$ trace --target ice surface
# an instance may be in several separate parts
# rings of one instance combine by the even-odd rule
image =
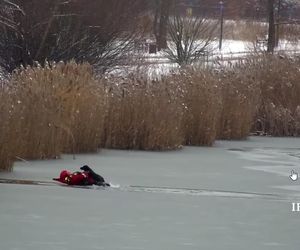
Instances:
[[[81,165],[88,164],[116,186],[109,189],[82,189],[57,186],[39,186],[8,184],[0,184],[0,250],[37,250],[94,249],[117,250],[125,249],[166,250],[198,249],[211,250],[232,250],[299,249],[300,213],[292,212],[292,202],[300,202],[300,182],[292,182],[289,178],[290,170],[300,171],[300,138],[251,137],[246,141],[217,141],[213,147],[186,147],[179,151],[165,152],[146,152],[111,150],[102,150],[97,154],[87,154],[77,155],[74,161],[70,155],[66,155],[60,160],[20,162],[16,163],[13,173],[0,173],[0,178],[28,179],[49,181],[53,177],[57,176],[61,169],[78,170]]]

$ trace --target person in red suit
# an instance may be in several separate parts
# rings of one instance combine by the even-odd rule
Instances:
[[[89,166],[85,165],[79,169],[84,170],[81,172],[77,171],[72,173],[70,171],[66,170],[62,170],[60,174],[59,178],[53,178],[53,180],[69,185],[89,186],[91,185],[106,186],[110,186],[110,184],[106,182],[105,181],[103,177],[95,173]]]

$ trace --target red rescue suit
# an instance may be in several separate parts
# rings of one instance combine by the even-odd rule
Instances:
[[[58,181],[65,184],[70,185],[79,185],[83,186],[96,184],[93,178],[91,176],[89,172],[76,172],[72,173],[66,170],[62,170],[64,171],[61,171],[60,176],[59,178],[53,178],[53,180]]]

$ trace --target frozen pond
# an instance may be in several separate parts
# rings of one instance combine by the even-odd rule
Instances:
[[[300,181],[289,180],[290,171],[300,172],[300,138],[285,138],[251,137],[246,141],[217,141],[214,147],[186,147],[179,151],[165,152],[146,152],[111,150],[103,150],[97,154],[76,155],[75,161],[71,155],[64,155],[62,160],[22,162],[15,163],[14,173],[0,173],[0,178],[48,181],[63,169],[78,170],[81,165],[88,164],[118,188],[103,189],[99,188],[83,189],[64,187],[54,185],[40,186],[13,184],[0,184],[0,250],[38,250],[93,249],[116,250],[127,249],[152,250],[157,249],[166,250],[201,249],[208,250],[299,249],[300,212],[292,212],[292,203],[300,202]]]

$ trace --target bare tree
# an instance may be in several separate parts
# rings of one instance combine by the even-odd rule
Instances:
[[[11,1],[5,0],[0,0],[0,69],[8,69],[5,67],[7,64],[7,58],[9,61],[10,57],[6,58],[6,51],[8,47],[9,46],[14,46],[14,44],[9,44],[9,42],[10,38],[14,38],[16,36],[11,36],[10,31],[12,31],[12,33],[18,33],[18,24],[14,19],[14,15],[19,14],[24,15],[24,13],[20,7],[18,5]]]
[[[12,25],[9,23],[4,25],[0,23],[0,54],[1,56],[0,65],[10,71],[17,67],[21,64],[26,65],[32,65],[36,60],[42,64],[47,60],[54,61],[66,61],[74,58],[77,62],[88,61],[102,71],[106,70],[125,61],[132,50],[135,42],[140,36],[140,31],[136,21],[139,15],[143,10],[144,5],[144,0],[129,0],[125,1],[113,0],[108,1],[104,0],[79,0],[75,1],[55,0],[14,0],[15,2],[10,6],[19,7],[23,12],[9,12],[10,18]],[[7,3],[7,0],[0,0]]]
[[[0,0],[0,24],[3,26],[8,27],[12,29],[16,29],[18,23],[14,22],[13,17],[14,12],[19,11],[17,12],[21,12],[24,14],[23,12],[18,5],[11,1],[7,0]]]
[[[217,22],[209,20],[199,17],[186,17],[178,15],[175,15],[169,19],[168,26],[168,47],[165,52],[170,60],[180,65],[186,65],[194,63],[196,61],[212,48],[212,44],[216,39]]]

